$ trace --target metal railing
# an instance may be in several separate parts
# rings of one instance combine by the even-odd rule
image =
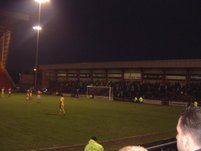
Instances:
[[[141,146],[145,146],[147,150],[152,151],[167,151],[165,150],[170,151],[177,151],[177,143],[175,138],[172,138],[164,140],[156,142],[155,142],[148,144],[143,145]]]

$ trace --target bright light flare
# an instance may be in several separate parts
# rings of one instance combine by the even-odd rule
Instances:
[[[35,2],[40,3],[46,3],[51,1],[49,0],[35,0]]]
[[[36,26],[34,26],[33,29],[38,31],[42,30],[42,27],[38,25]]]

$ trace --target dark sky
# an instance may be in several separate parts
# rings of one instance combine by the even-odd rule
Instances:
[[[40,33],[39,56],[39,64],[49,64],[81,62],[122,61],[147,60],[160,59],[172,59],[201,58],[201,1],[187,0],[180,1],[174,0],[86,0],[51,0],[51,3],[42,6],[42,12],[41,21],[44,29]],[[16,11],[26,13],[31,17],[30,21],[25,25],[17,29],[13,34],[12,45],[9,52],[8,65],[8,70],[13,70],[20,71],[32,69],[35,63],[36,33],[32,30],[32,26],[37,22],[37,4],[32,0],[7,0],[1,2],[1,8],[5,8]]]

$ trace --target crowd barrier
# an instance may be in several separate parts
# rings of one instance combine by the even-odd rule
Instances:
[[[144,103],[147,104],[163,105],[176,106],[187,106],[187,102],[183,102],[169,101],[154,100],[147,99],[144,99]]]
[[[155,142],[141,145],[143,146],[149,151],[177,151],[177,149],[176,138],[169,138],[171,139],[162,140]]]
[[[172,106],[187,106],[187,102],[181,102],[169,101],[169,105]]]

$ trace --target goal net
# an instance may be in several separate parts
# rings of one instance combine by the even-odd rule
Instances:
[[[101,97],[108,98],[110,100],[114,99],[113,98],[112,91],[112,87],[104,86],[96,86],[88,85],[87,88],[87,93],[86,91],[87,97],[88,98]]]

